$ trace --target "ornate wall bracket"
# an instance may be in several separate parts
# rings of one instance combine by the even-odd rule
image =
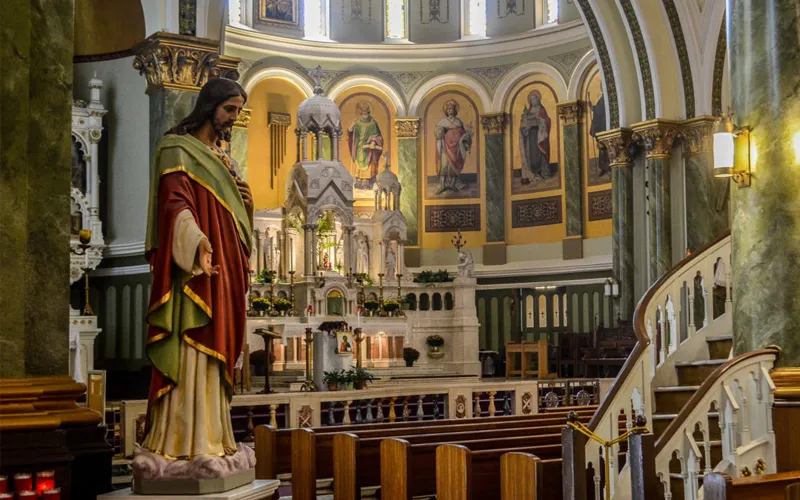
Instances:
[[[233,127],[247,129],[252,117],[252,109],[250,108],[244,107],[239,114],[237,119],[235,123]]]
[[[239,76],[238,68],[239,58],[219,55],[219,43],[211,40],[165,32],[157,32],[140,43],[134,50],[135,54],[133,65],[147,80],[147,93],[150,94],[163,88],[193,91],[199,91],[209,78],[222,77],[238,80]]]
[[[481,116],[481,123],[486,135],[500,135],[504,134],[509,121],[507,113],[503,112],[504,113],[488,114]]]
[[[398,139],[404,139],[417,138],[419,131],[419,118],[404,118],[395,120],[395,127]]]
[[[682,133],[681,122],[669,120],[657,119],[634,124],[632,127],[634,140],[642,143],[645,149],[646,159],[669,158],[676,141],[682,137]]]
[[[609,158],[609,163],[611,167],[629,167],[633,165],[637,147],[636,143],[633,139],[633,130],[626,128],[618,128],[597,134],[597,139],[603,149],[607,150]]]
[[[572,101],[557,104],[557,111],[563,125],[566,125],[578,123],[580,120],[583,107],[583,103],[580,100]]]

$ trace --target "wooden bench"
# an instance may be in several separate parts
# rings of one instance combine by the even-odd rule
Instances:
[[[704,496],[705,500],[748,500],[756,498],[760,500],[785,500],[787,496],[787,489],[791,486],[800,482],[800,471],[793,471],[733,479],[727,474],[713,473],[705,475],[703,480]]]
[[[506,353],[506,369],[505,374],[506,378],[517,375],[524,379],[528,375],[536,374],[539,379],[547,378],[551,374],[548,374],[548,345],[546,339],[541,339],[536,342],[509,342],[505,345]],[[536,372],[527,368],[532,364],[532,355],[536,354],[538,359],[538,368]],[[514,354],[520,354],[520,370],[514,369]],[[555,377],[556,373],[551,375]]]

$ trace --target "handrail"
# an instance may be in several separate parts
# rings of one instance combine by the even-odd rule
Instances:
[[[657,455],[662,451],[666,444],[681,427],[700,402],[713,387],[725,374],[751,359],[762,355],[775,354],[777,357],[781,351],[776,347],[771,346],[764,349],[748,352],[731,359],[716,369],[708,376],[700,387],[692,396],[658,439],[655,444],[655,454]]]
[[[730,236],[730,231],[728,230],[691,255],[686,257],[649,287],[635,308],[633,319],[633,327],[637,342],[611,386],[605,398],[595,413],[588,425],[589,429],[594,431],[611,405],[621,386],[624,381],[645,352],[647,347],[652,342],[645,328],[645,312],[650,302],[662,286],[692,261],[699,258],[708,250]]]

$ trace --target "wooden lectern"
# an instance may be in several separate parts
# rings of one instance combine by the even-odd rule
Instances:
[[[541,339],[536,342],[510,342],[506,344],[506,377],[517,375],[524,379],[528,375],[537,374],[539,379],[554,377],[557,374],[548,374],[548,345],[546,339]],[[538,372],[528,369],[532,362],[532,354],[538,354]],[[513,363],[515,354],[520,354],[520,369],[516,370]]]
[[[262,394],[269,394],[273,392],[270,387],[270,372],[274,350],[273,343],[274,339],[283,337],[281,334],[265,328],[258,328],[253,331],[264,339],[265,345],[266,360],[265,363],[265,384]]]

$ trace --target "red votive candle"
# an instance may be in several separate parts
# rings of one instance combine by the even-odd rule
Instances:
[[[19,473],[14,475],[14,484],[15,492],[20,493],[24,491],[29,491],[33,489],[33,484],[32,475],[29,473]]]
[[[0,493],[7,493],[8,491],[8,477],[6,476],[0,476]]]
[[[43,500],[60,500],[61,498],[60,492],[60,488],[52,488],[54,489],[47,490],[43,492]]]
[[[26,490],[25,491],[21,491],[17,493],[18,499],[21,500],[37,500],[38,498],[36,491]]]
[[[3,492],[1,493],[0,494],[0,500],[13,500],[15,494],[7,492]]]
[[[38,496],[41,496],[44,491],[52,489],[55,487],[55,474],[53,470],[49,471],[41,471],[36,474],[36,491]]]

